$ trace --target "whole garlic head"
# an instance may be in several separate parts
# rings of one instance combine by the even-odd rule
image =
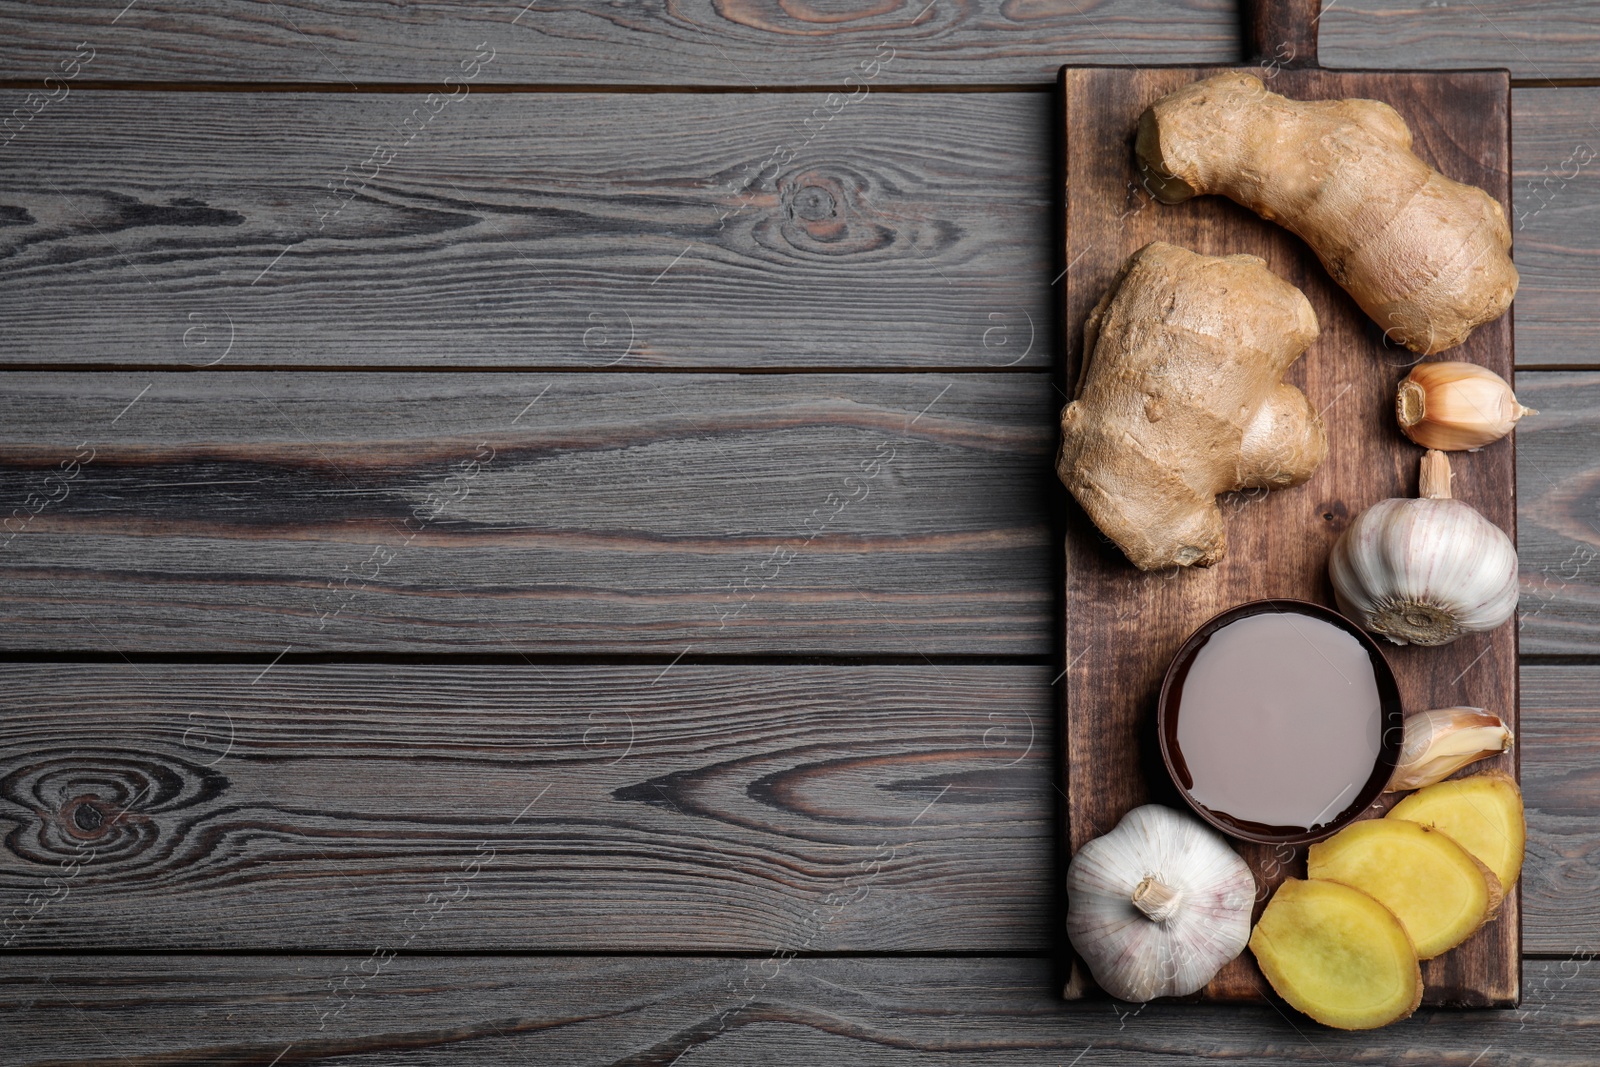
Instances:
[[[1201,990],[1223,966],[1240,954],[1248,940],[1257,885],[1250,869],[1221,836],[1195,818],[1152,803],[1129,811],[1112,831],[1085,844],[1072,859],[1067,876],[1067,928],[1072,945],[1088,967],[1096,982],[1113,997],[1141,1003],[1157,997],[1187,995]]]
[[[1514,615],[1519,596],[1517,551],[1506,534],[1468,504],[1450,498],[1448,458],[1440,451],[1429,451],[1422,462],[1421,498],[1383,500],[1362,512],[1337,541],[1330,557],[1329,572],[1341,613],[1359,625],[1398,644],[1444,645],[1469,632],[1493,630]]]

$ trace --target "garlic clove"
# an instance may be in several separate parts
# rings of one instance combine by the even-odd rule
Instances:
[[[1467,707],[1453,707],[1412,714],[1405,719],[1402,753],[1385,791],[1396,792],[1418,789],[1441,781],[1469,763],[1509,751],[1514,743],[1513,734],[1499,717],[1483,709]]]
[[[1450,451],[1475,451],[1508,435],[1523,416],[1538,413],[1518,403],[1509,383],[1487,368],[1460,361],[1442,361],[1417,364],[1400,384],[1396,398],[1396,417],[1401,429],[1412,441],[1426,448]]]

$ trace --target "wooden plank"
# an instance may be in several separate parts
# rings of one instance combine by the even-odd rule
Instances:
[[[1055,611],[1037,584],[1047,580],[1053,477],[1047,470],[1059,397],[1036,377],[882,378],[467,376],[112,375],[88,377],[12,373],[0,402],[0,515],[6,516],[4,647],[152,650],[557,649],[767,650],[1043,652]],[[1591,476],[1599,430],[1600,376],[1562,372],[1522,374],[1521,396],[1544,412],[1519,429],[1524,582],[1520,640],[1526,653],[1589,652],[1600,630],[1600,508]],[[913,434],[859,501],[786,565],[777,566],[842,499],[862,493],[839,456],[856,448],[868,466],[914,417]],[[451,478],[487,439],[499,450],[485,475]],[[95,459],[65,483],[45,482],[46,470],[94,451]],[[787,407],[806,412],[809,429],[768,423]],[[421,528],[412,506],[450,505]],[[68,495],[28,520],[28,510],[64,490]],[[719,411],[707,411],[706,384],[717,386]],[[180,553],[158,537],[186,537]]]
[[[0,563],[7,585],[3,647],[108,651],[456,650],[703,651],[965,652],[1042,653],[1050,645],[1051,501],[1060,498],[1049,466],[1060,396],[1035,375],[908,377],[369,375],[96,375],[8,373],[0,400]],[[1600,433],[1600,375],[1568,372],[1523,373],[1519,395],[1543,411],[1518,430],[1524,587],[1520,640],[1526,653],[1589,653],[1600,635],[1600,518],[1594,467]],[[885,440],[896,458],[867,483],[842,481],[879,457]],[[486,439],[497,452],[487,471],[467,481],[464,470]],[[93,450],[94,460],[63,483],[45,476]],[[850,496],[837,521],[818,524]]]
[[[303,665],[283,664],[7,664],[0,675],[0,940],[13,949],[398,949],[729,950],[1050,952],[1061,947],[1052,668],[1001,666],[810,667],[674,666]],[[1600,900],[1594,870],[1600,808],[1600,667],[1527,667],[1520,741],[1531,839],[1523,883],[1527,951],[1568,955],[1600,947]]]
[[[1044,654],[1054,615],[1048,500],[1054,394],[1043,374],[853,376],[576,374],[76,374],[10,372],[0,397],[0,515],[6,515],[0,647],[131,652],[392,650],[519,651]]]
[[[1041,94],[881,94],[844,105],[820,95],[475,95],[446,108],[362,190],[362,162],[421,102],[419,95],[79,93],[43,110],[0,155],[0,294],[0,363],[341,366],[496,365],[567,367],[1049,367],[1060,342],[1048,281],[1057,274],[1048,140],[1053,104]],[[1514,92],[1519,359],[1529,365],[1600,362],[1589,313],[1600,296],[1600,160],[1590,161],[1600,89]],[[26,94],[0,90],[0,114]],[[261,144],[275,153],[270,171],[258,166]]]
[[[1187,635],[1220,610],[1263,597],[1286,597],[1332,603],[1325,562],[1337,537],[1360,511],[1384,498],[1415,495],[1419,452],[1392,424],[1394,386],[1414,357],[1383,346],[1381,335],[1296,237],[1221,197],[1205,195],[1173,208],[1134,199],[1132,160],[1105,147],[1125,143],[1145,108],[1167,93],[1214,70],[1067,69],[1064,74],[1066,130],[1066,258],[1075,265],[1066,280],[1067,381],[1075,381],[1082,361],[1082,323],[1129,255],[1153,239],[1212,255],[1251,253],[1307,294],[1321,326],[1321,336],[1286,375],[1322,414],[1330,442],[1329,458],[1304,486],[1228,507],[1228,555],[1212,568],[1141,574],[1073,506],[1067,524],[1065,741],[1069,846],[1076,850],[1141,803],[1168,797],[1171,787],[1142,737],[1166,668]],[[1282,70],[1273,89],[1296,99],[1375,97],[1392,104],[1411,126],[1419,155],[1509,205],[1509,85],[1503,73],[1431,75]],[[1406,707],[1415,709],[1466,704],[1495,707],[1516,729],[1517,630],[1509,625],[1438,648],[1386,647]],[[1424,964],[1427,1002],[1506,1007],[1518,1001],[1519,903],[1509,898],[1499,917],[1452,952]],[[1515,456],[1510,444],[1454,457],[1455,492],[1515,538]],[[1450,355],[1512,374],[1510,316],[1480,327]],[[1206,996],[1223,1000],[1259,998],[1265,986],[1252,958],[1243,957],[1223,970],[1207,988]],[[1266,889],[1289,876],[1280,846],[1239,845]],[[1499,768],[1515,774],[1516,755],[1497,757]]]
[[[1,941],[18,950],[62,947],[442,950],[1039,951],[1058,929],[1050,850],[1056,803],[1047,667],[468,666],[298,665],[114,665],[0,665],[0,821],[8,840],[0,856]]]
[[[1238,57],[1238,29],[1232,6],[1204,0],[1111,0],[1082,6],[1031,0],[982,0],[961,4],[931,0],[875,5],[796,4],[778,0],[679,0],[668,7],[581,2],[521,4],[478,0],[418,0],[402,12],[377,0],[312,0],[266,7],[219,0],[194,3],[142,0],[127,11],[87,12],[63,0],[6,0],[0,7],[0,66],[10,78],[40,78],[53,73],[81,40],[97,49],[82,77],[115,80],[438,84],[464,75],[459,63],[490,49],[494,58],[476,65],[482,84],[704,86],[846,85],[851,76],[888,84],[976,84],[1047,80],[1061,63],[1227,62]],[[860,64],[884,59],[877,70]]]
[[[1596,875],[1595,846],[1589,839],[1600,802],[1600,672],[1596,666],[1525,666],[1522,672],[1522,775],[1530,836],[1522,890],[1526,952],[1546,953],[1591,952],[1600,946],[1600,878]]]
[[[1597,49],[1600,45],[1600,4],[1593,0],[1474,0],[1465,4],[1438,3],[1433,0],[1340,0],[1336,5],[1325,2],[1320,45],[1321,61],[1325,66],[1367,69],[1433,69],[1507,67],[1519,79],[1541,80],[1600,77]]]
[[[634,95],[472,94],[456,100],[412,94],[77,93],[41,111],[0,154],[0,363],[99,363],[186,366],[492,366],[638,369],[642,367],[1049,367],[1057,344],[1048,292],[1054,254],[1039,229],[1049,224],[1050,180],[1040,144],[1051,103],[1044,96]],[[24,95],[0,91],[0,113]]]
[[[1007,0],[955,4],[923,1],[847,8],[766,0],[684,0],[665,9],[653,6],[619,9],[592,2],[536,5],[431,0],[407,5],[403,16],[376,0],[304,2],[265,8],[222,0],[200,3],[142,0],[125,12],[112,7],[90,13],[64,0],[6,0],[0,7],[0,63],[12,79],[39,79],[58,72],[81,40],[96,49],[81,77],[120,81],[293,81],[327,83],[441,83],[484,46],[494,50],[476,79],[484,84],[710,86],[843,85],[864,60],[892,56],[875,77],[885,84],[985,84],[1047,81],[1060,64],[1230,63],[1241,55],[1234,5],[1194,0],[1121,0],[1083,5]],[[1519,79],[1599,76],[1600,4],[1592,0],[1487,0],[1461,5],[1383,0],[1339,0],[1319,22],[1323,65],[1365,69],[1509,67]]]
[[[1522,280],[1516,300],[1517,357],[1520,365],[1600,364],[1600,342],[1593,327],[1593,309],[1600,300],[1600,130],[1595,121],[1600,112],[1600,88],[1521,89],[1513,92],[1514,210],[1512,220],[1516,260]]]
[[[1520,375],[1517,382],[1519,398],[1542,413],[1521,422],[1518,432],[1520,557],[1522,574],[1522,595],[1518,610],[1522,650],[1526,653],[1559,654],[1593,654],[1600,637],[1600,374],[1565,372]]]
[[[1462,1013],[1429,1009],[1384,1030],[1361,1032],[1332,1031],[1272,1005],[1218,1007],[1157,1002],[1141,1007],[1107,1002],[1064,1005],[1054,995],[1051,964],[1035,959],[747,959],[398,957],[388,962],[357,955],[302,959],[206,956],[11,958],[0,972],[0,1007],[14,1064],[144,1067],[177,1063],[280,1064],[514,1064],[629,1065],[857,1064],[882,1067],[981,1062],[1006,1067],[1072,1063],[1158,1064],[1184,1058],[1249,1066],[1423,1062],[1440,1067],[1504,1064],[1586,1067],[1600,1057],[1600,970],[1590,958],[1528,962],[1529,996],[1521,1010]]]

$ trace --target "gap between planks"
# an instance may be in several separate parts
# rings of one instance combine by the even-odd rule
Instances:
[[[232,93],[338,93],[347,95],[432,92],[438,90],[438,82],[379,82],[353,83],[337,81],[211,82],[116,81],[74,80],[73,91],[89,92]],[[796,85],[723,84],[719,85],[539,84],[473,84],[471,92],[489,95],[535,94],[570,95],[801,95],[831,92],[854,92],[857,88],[840,83],[821,82]],[[963,84],[959,83],[871,85],[872,93],[900,94],[1047,93],[1054,90],[1054,81],[1019,83]],[[38,79],[0,79],[0,90],[25,90],[39,87]],[[1546,87],[1544,80],[1534,80],[1535,87]]]
[[[400,372],[426,374],[583,374],[606,375],[659,374],[744,375],[748,376],[897,374],[902,375],[960,375],[969,376],[1017,374],[1054,375],[1054,368],[1037,366],[903,365],[880,366],[867,364],[801,365],[759,367],[730,367],[714,365],[566,366],[559,364],[502,365],[388,364],[363,365],[257,364],[242,363],[204,367],[154,363],[0,363],[0,374],[17,372],[52,373],[64,370],[86,373],[203,373],[212,372],[290,373],[317,372],[384,374]],[[1552,365],[1547,369],[1559,371],[1588,369],[1582,366]]]
[[[478,958],[493,959],[617,959],[640,958],[670,960],[761,960],[773,957],[772,950],[718,950],[574,949],[423,949],[405,949],[404,957],[426,959]],[[239,959],[306,958],[337,958],[359,955],[361,950],[301,948],[274,950],[255,948],[142,948],[61,947],[30,949],[7,949],[0,959],[103,958],[193,957]],[[804,960],[920,960],[1005,959],[1053,962],[1064,959],[1064,955],[1050,952],[987,950],[906,951],[880,950],[801,951],[784,949],[783,957]],[[1592,950],[1566,952],[1529,951],[1521,955],[1525,961],[1590,961],[1596,956]]]
[[[240,364],[196,367],[167,363],[0,363],[0,373],[140,373],[163,374],[251,373],[470,374],[591,374],[595,375],[676,374],[767,376],[796,375],[983,375],[1057,375],[1057,368],[1036,366],[985,366],[845,365],[754,367],[726,367],[714,365],[628,366],[567,366],[556,364],[504,365],[316,364]],[[1600,372],[1600,363],[1517,365],[1515,375]]]
[[[438,82],[272,81],[268,82],[101,80],[75,81],[74,90],[85,92],[215,93],[336,93],[352,95],[392,93],[434,92]],[[473,91],[484,94],[655,95],[796,95],[855,90],[842,83],[820,83],[759,85],[743,84],[691,85],[668,84],[650,85],[597,83],[581,84],[486,84],[473,86]],[[997,93],[1047,94],[1056,89],[1053,79],[1036,82],[986,83],[875,84],[871,92],[890,94],[962,94]],[[1510,80],[1512,89],[1600,88],[1600,77],[1515,77]],[[41,83],[39,79],[0,79],[0,91],[36,89]],[[1143,65],[1148,66],[1193,66],[1185,63]],[[1250,66],[1247,60],[1240,60],[1238,66]]]
[[[713,666],[832,667],[945,666],[1032,667],[1053,668],[1061,665],[1060,658],[1052,654],[955,653],[838,655],[795,653],[572,653],[384,652],[338,651],[287,653],[196,652],[102,651],[83,649],[26,650],[0,650],[0,664],[20,665],[46,663],[78,664],[193,665],[277,665],[540,666]],[[1592,654],[1550,653],[1521,653],[1518,664],[1525,667],[1575,668],[1600,666],[1600,651]]]
[[[177,652],[107,652],[91,650],[0,650],[0,664],[68,663],[201,664],[236,665],[299,665],[512,666],[658,666],[670,664],[688,666],[830,666],[845,667],[928,666],[1055,667],[1059,661],[1051,654],[958,653],[830,655],[826,654],[645,652],[635,653],[530,653],[426,652],[421,653],[338,651],[289,653]]]

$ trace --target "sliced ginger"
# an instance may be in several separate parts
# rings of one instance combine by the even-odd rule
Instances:
[[[1502,896],[1499,880],[1491,870],[1444,833],[1406,820],[1384,818],[1358,822],[1309,848],[1307,866],[1309,878],[1333,880],[1363,891],[1394,913],[1411,937],[1419,959],[1428,960],[1463,942],[1497,910]]]
[[[1525,850],[1526,828],[1522,798],[1516,781],[1504,773],[1493,772],[1433,784],[1408,796],[1388,813],[1388,818],[1413,822],[1444,832],[1496,874],[1504,890],[1508,892],[1519,878]]]
[[[1294,1007],[1322,1024],[1351,1031],[1381,1027],[1409,1016],[1421,1002],[1423,983],[1417,955],[1404,927],[1388,909],[1363,891],[1336,882],[1288,879],[1276,890],[1248,943],[1271,987]]]

